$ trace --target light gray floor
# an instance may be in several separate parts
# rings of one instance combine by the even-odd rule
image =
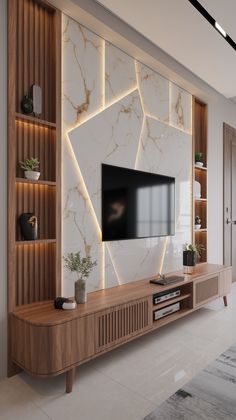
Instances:
[[[234,284],[232,294],[229,299],[229,308],[224,308],[222,299],[217,300],[189,316],[107,354],[77,369],[77,374],[72,394],[65,394],[65,388],[64,375],[50,379],[42,380],[30,377],[24,373],[9,379],[5,379],[0,382],[0,420],[141,420],[190,380],[236,341],[236,284]]]
[[[170,419],[181,420],[217,420],[236,419],[236,344],[234,344],[188,383],[179,390],[152,413],[143,420],[172,420]]]

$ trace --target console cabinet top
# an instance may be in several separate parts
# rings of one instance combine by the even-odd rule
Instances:
[[[14,311],[12,315],[24,321],[34,325],[43,326],[51,326],[63,323],[107,309],[116,306],[122,305],[134,300],[142,299],[146,297],[149,297],[156,293],[175,288],[188,283],[193,282],[209,275],[214,275],[230,267],[212,264],[204,263],[197,266],[194,274],[190,275],[185,275],[185,281],[165,286],[161,286],[149,283],[150,280],[156,276],[126,284],[94,292],[89,293],[87,303],[79,305],[75,310],[69,311],[58,310],[54,309],[53,301],[47,301],[30,304],[19,307]],[[183,275],[182,271],[181,271],[168,274]]]

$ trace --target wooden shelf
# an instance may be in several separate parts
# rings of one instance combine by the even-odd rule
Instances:
[[[180,309],[179,311],[175,312],[172,314],[167,315],[164,317],[158,320],[153,321],[153,327],[156,328],[154,327],[158,328],[163,326],[186,315],[188,313],[194,312],[193,311],[193,309],[186,308],[184,309]]]
[[[155,305],[153,305],[153,310],[157,310],[170,305],[183,300],[187,299],[192,295],[189,293],[178,297],[171,299],[165,301],[157,304]]]
[[[202,202],[207,202],[207,199],[205,198],[194,198],[195,201]]]
[[[40,180],[31,180],[24,178],[16,178],[16,183],[22,183],[31,184],[35,184],[49,186],[56,186],[56,182],[52,181],[42,180],[38,179]]]
[[[56,128],[56,123],[40,119],[36,117],[19,113],[16,113],[15,115],[16,121],[20,121],[36,125],[44,126],[45,127]]]
[[[38,240],[32,240],[30,241],[26,240],[20,241],[16,241],[16,245],[30,245],[34,244],[32,245],[45,244],[56,243],[56,239],[40,239]]]
[[[207,232],[207,229],[205,228],[201,229],[195,229],[195,233],[200,232]]]
[[[194,168],[198,170],[205,171],[207,171],[207,167],[202,166],[204,167],[200,167],[196,165],[194,165]]]

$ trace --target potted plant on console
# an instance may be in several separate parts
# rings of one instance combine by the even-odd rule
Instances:
[[[86,284],[86,280],[91,272],[93,267],[97,265],[97,261],[92,261],[90,256],[88,256],[81,258],[81,254],[79,250],[77,253],[72,253],[74,252],[69,253],[65,256],[63,258],[65,262],[65,266],[69,271],[74,272],[78,275],[78,279],[75,282],[75,299],[77,303],[85,303],[87,300]]]
[[[203,245],[201,244],[190,244],[186,243],[184,246],[183,251],[183,270],[184,274],[191,274],[194,272],[194,268],[197,262],[197,258],[201,256],[201,252],[205,249]]]
[[[24,171],[25,178],[30,180],[34,180],[34,181],[38,180],[40,176],[40,172],[39,172],[35,170],[39,168],[39,161],[37,157],[33,158],[32,156],[30,159],[25,159],[24,161],[20,161],[20,166]]]

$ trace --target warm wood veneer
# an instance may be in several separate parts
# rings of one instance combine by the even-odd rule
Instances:
[[[226,296],[230,291],[232,279],[232,268],[204,263],[197,266],[195,274],[186,276],[182,282],[166,286],[150,284],[150,278],[88,294],[88,301],[84,304],[78,305],[76,309],[72,311],[54,310],[53,301],[38,302],[18,307],[11,315],[11,329],[12,335],[11,356],[16,365],[22,368],[32,375],[47,376],[57,375],[63,372],[67,372],[67,392],[71,391],[75,367],[97,356],[113,349],[127,342],[163,326],[188,314],[199,308],[205,303],[220,296],[224,297],[224,303],[227,304]],[[180,310],[159,320],[153,321],[153,312],[175,302],[180,302]],[[177,287],[181,292],[180,296],[158,304],[153,305],[153,296],[160,292],[167,291]],[[181,275],[181,272],[173,274]]]
[[[8,7],[8,309],[9,313],[24,304],[52,299],[60,294],[61,286],[61,12],[52,7],[49,2],[41,0],[8,0]],[[21,103],[24,96],[29,93],[32,84],[38,84],[42,90],[42,113],[39,118],[22,114]],[[24,241],[20,231],[18,219],[21,213],[33,212],[38,217],[38,241]],[[31,157],[37,157],[40,162],[39,170],[41,174],[39,181],[31,181],[24,179],[24,174],[18,162]],[[8,332],[9,349],[15,342],[15,330],[11,330],[9,325]],[[9,351],[8,364],[8,375],[14,374],[15,371]]]

